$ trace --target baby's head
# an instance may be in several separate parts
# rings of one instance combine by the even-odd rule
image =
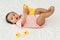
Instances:
[[[20,19],[21,15],[20,17],[17,13],[13,12],[9,12],[6,16],[6,21],[11,24],[16,24],[16,22]]]

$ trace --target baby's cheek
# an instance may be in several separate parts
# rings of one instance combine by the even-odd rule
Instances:
[[[16,20],[11,21],[14,23],[16,23]]]
[[[15,24],[17,21],[19,20],[15,20]]]

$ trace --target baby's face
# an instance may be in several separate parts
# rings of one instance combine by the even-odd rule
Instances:
[[[14,13],[10,13],[7,18],[8,20],[14,24],[15,23],[20,19],[20,16],[18,14]]]

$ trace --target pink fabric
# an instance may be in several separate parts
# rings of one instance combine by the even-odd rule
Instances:
[[[26,22],[23,27],[26,28],[40,28],[44,26],[40,26],[36,23],[37,17],[40,15],[31,15],[33,16],[27,15]],[[19,22],[16,23],[21,27],[21,19]]]

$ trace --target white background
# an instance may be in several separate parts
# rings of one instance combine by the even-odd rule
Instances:
[[[60,40],[60,11],[59,13],[60,9],[60,1],[58,0],[0,0],[0,40]],[[30,7],[39,8],[37,7],[44,8],[48,9],[51,5],[55,6],[55,11],[53,15],[46,19],[47,24],[46,24],[44,28],[40,29],[32,29],[24,28],[20,28],[15,25],[8,24],[5,19],[6,14],[11,11],[13,11],[19,14],[23,13],[22,12],[22,8],[24,3],[28,4]],[[29,31],[29,35],[28,36],[24,36],[23,33],[24,30],[28,30]],[[17,32],[20,32],[22,34],[21,38],[16,38],[16,36],[15,36]]]

